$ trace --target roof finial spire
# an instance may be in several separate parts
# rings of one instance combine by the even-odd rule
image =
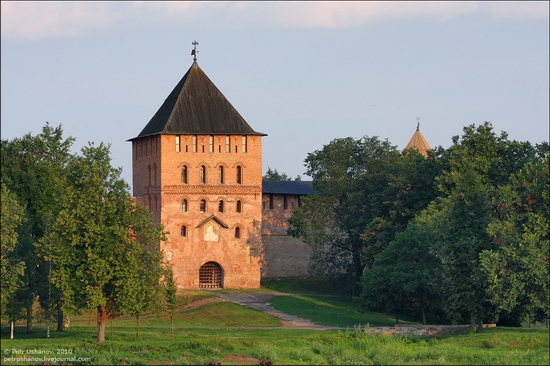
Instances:
[[[419,119],[418,117],[417,120],[417,131],[419,131],[419,125],[420,127]]]
[[[198,51],[196,50],[196,46],[199,44],[195,39],[192,43],[194,47],[192,51],[191,50],[191,55],[193,55],[193,61],[196,62],[197,60],[197,55]]]

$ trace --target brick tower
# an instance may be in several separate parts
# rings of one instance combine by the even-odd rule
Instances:
[[[167,242],[160,242],[160,249],[164,251],[166,260],[173,268],[178,288],[255,288],[260,286],[262,199],[262,153],[261,138],[266,135],[253,130],[199,67],[195,61],[139,135],[132,139],[133,190],[137,203],[148,206],[156,221],[162,223],[169,233]]]

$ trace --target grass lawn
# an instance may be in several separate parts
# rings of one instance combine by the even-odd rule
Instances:
[[[322,296],[306,295],[294,295],[292,296],[277,296],[270,299],[269,302],[276,309],[292,315],[296,315],[322,325],[353,328],[359,325],[369,325],[373,327],[386,326],[393,326],[395,323],[395,317],[391,315],[372,312],[361,313],[358,309],[358,303],[349,300],[338,298]],[[400,318],[399,323],[408,324],[418,324],[418,322],[409,320],[401,320]]]
[[[273,297],[270,301],[278,308],[322,324],[349,327],[349,331],[326,331],[277,328],[281,322],[267,314],[228,302],[209,302],[199,307],[183,308],[188,301],[217,297],[217,291],[183,291],[177,294],[181,304],[175,320],[174,339],[171,335],[171,325],[167,317],[152,316],[142,317],[140,337],[136,337],[136,320],[132,318],[118,318],[106,326],[106,343],[97,345],[95,321],[88,327],[88,314],[71,318],[71,328],[58,334],[52,326],[51,338],[47,339],[44,326],[35,324],[35,333],[27,335],[24,327],[19,327],[14,339],[9,339],[9,329],[4,325],[1,330],[2,356],[1,365],[50,364],[83,364],[106,365],[129,364],[191,365],[218,364],[253,365],[264,364],[282,365],[407,364],[488,364],[536,364],[545,365],[549,363],[549,334],[547,328],[499,328],[485,329],[477,333],[465,332],[438,338],[399,337],[370,334],[360,331],[353,325],[370,323],[371,326],[394,325],[394,316],[374,313],[361,314],[357,311],[358,303],[350,299],[303,291],[299,285],[286,283],[287,287],[300,294]],[[269,284],[254,292],[273,290]]]
[[[108,335],[106,343],[99,345],[95,344],[95,328],[76,326],[62,333],[53,332],[50,339],[45,339],[45,328],[37,327],[34,335],[18,334],[15,340],[6,339],[7,333],[4,328],[2,334],[3,364],[41,364],[37,361],[21,362],[22,355],[15,352],[43,351],[54,352],[46,357],[62,358],[68,356],[87,361],[70,360],[70,364],[114,365],[123,363],[132,364],[163,364],[167,365],[206,364],[213,362],[224,364],[259,364],[261,360],[267,360],[275,364],[295,365],[389,364],[484,364],[488,365],[529,364],[547,365],[549,361],[548,329],[489,329],[476,333],[465,333],[439,338],[424,339],[411,337],[396,337],[367,334],[359,331],[322,331],[287,329],[207,328],[177,328],[175,337],[171,338],[168,325],[159,323],[159,327],[144,327],[139,338],[135,337],[135,327],[116,326],[113,337]],[[43,355],[27,354],[24,356],[42,359]],[[15,357],[12,361],[7,357]]]
[[[173,322],[175,327],[195,327],[200,326],[233,327],[246,325],[256,327],[276,327],[281,326],[281,322],[276,318],[260,311],[229,302],[212,302],[202,306],[178,311]],[[165,316],[144,316],[140,318],[140,325],[142,330],[146,327],[159,327],[170,328],[171,326],[169,318]],[[119,317],[112,321],[108,320],[106,331],[109,334],[111,325],[116,329],[122,327],[129,329],[138,325],[135,317]],[[86,326],[89,322],[88,318],[80,317],[71,320],[71,327],[80,326]],[[95,326],[95,318],[91,325]]]
[[[394,315],[371,312],[360,313],[358,299],[350,296],[334,296],[342,292],[343,287],[337,282],[320,278],[313,279],[303,279],[280,281],[271,281],[262,284],[262,290],[283,292],[293,294],[292,296],[277,296],[270,299],[269,303],[276,309],[292,315],[296,315],[322,325],[353,328],[358,325],[369,325],[373,327],[384,326],[392,326],[396,323]],[[406,324],[419,324],[420,320],[405,317],[399,319],[399,323]]]

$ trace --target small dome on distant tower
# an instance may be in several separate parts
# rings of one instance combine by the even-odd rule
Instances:
[[[412,148],[414,148],[420,152],[423,156],[427,157],[428,155],[427,151],[432,150],[432,148],[431,147],[422,134],[419,130],[419,121],[415,132],[410,140],[406,146],[405,149]]]

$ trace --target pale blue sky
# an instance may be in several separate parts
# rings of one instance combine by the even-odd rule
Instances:
[[[28,132],[38,133],[47,120],[53,127],[62,124],[66,135],[76,137],[75,152],[88,141],[111,143],[114,166],[123,167],[123,177],[131,185],[131,144],[125,141],[136,136],[155,113],[170,92],[192,64],[191,41],[199,41],[198,64],[254,129],[268,134],[263,140],[264,173],[269,167],[293,176],[304,173],[303,162],[307,154],[340,137],[380,136],[402,149],[416,130],[416,119],[420,117],[421,131],[432,146],[449,147],[453,135],[461,135],[463,126],[490,120],[496,131],[506,130],[512,139],[539,142],[549,140],[549,2],[470,2],[40,2],[1,2],[1,130],[3,139],[19,137]]]

